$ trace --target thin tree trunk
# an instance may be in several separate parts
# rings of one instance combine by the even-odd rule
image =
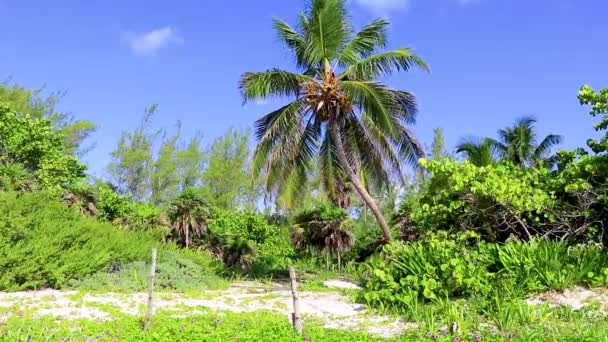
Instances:
[[[153,247],[152,252],[151,265],[149,277],[148,301],[147,306],[147,312],[145,321],[143,329],[146,331],[149,329],[153,312],[153,299],[154,291],[155,275],[156,269],[157,253],[157,249]]]
[[[388,226],[379,208],[374,200],[361,183],[359,178],[353,170],[348,161],[341,136],[338,126],[334,118],[331,122],[329,129],[332,139],[336,147],[336,154],[342,166],[350,179],[351,183],[362,199],[371,210],[382,229],[385,242],[389,242],[392,241],[392,235]]]
[[[291,282],[291,288],[292,292],[293,304],[292,323],[294,327],[298,334],[302,334],[302,321],[300,315],[299,296],[297,287],[297,282],[295,269],[291,265],[289,268],[289,274]]]

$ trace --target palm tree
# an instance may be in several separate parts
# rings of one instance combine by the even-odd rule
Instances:
[[[392,51],[378,52],[386,46],[386,34],[388,22],[383,19],[376,19],[356,34],[347,19],[346,0],[309,0],[296,28],[278,19],[274,19],[274,28],[293,55],[299,72],[272,69],[262,72],[247,72],[241,76],[240,87],[245,102],[274,97],[288,97],[291,102],[256,121],[257,146],[254,153],[253,164],[254,177],[264,171],[266,191],[270,193],[284,190],[301,194],[310,175],[311,161],[318,154],[320,158],[319,169],[329,180],[342,173],[371,210],[382,228],[385,240],[390,241],[392,236],[379,208],[361,182],[358,174],[363,170],[367,177],[386,182],[392,172],[400,174],[403,163],[415,164],[423,154],[422,146],[405,125],[414,123],[417,108],[414,96],[409,92],[391,89],[376,79],[399,71],[407,71],[416,66],[428,70],[427,65],[408,48],[400,48]]]
[[[537,145],[537,136],[534,125],[538,121],[534,118],[529,116],[518,119],[513,126],[502,129],[498,131],[499,140],[493,140],[493,143],[503,160],[507,160],[520,167],[532,167],[543,166],[552,168],[556,161],[555,157],[549,156],[552,148],[562,142],[563,138],[561,135],[549,134]]]
[[[487,166],[496,163],[497,159],[497,149],[494,140],[487,138],[480,139],[473,137],[465,137],[456,147],[456,152],[464,155],[468,161],[477,166]]]
[[[350,249],[354,246],[355,238],[351,230],[352,226],[347,214],[343,209],[334,207],[330,205],[322,205],[314,209],[304,211],[295,217],[292,235],[293,244],[297,248],[312,248],[318,252],[327,251],[329,256],[333,255],[337,256],[338,270],[341,266],[341,257],[344,252]]]
[[[168,212],[168,215],[171,225],[177,234],[182,245],[186,247],[192,246],[193,238],[205,236],[207,232],[207,218],[209,215],[205,202],[191,189],[186,189],[171,202]]]

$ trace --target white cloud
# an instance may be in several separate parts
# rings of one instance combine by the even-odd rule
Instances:
[[[139,56],[149,56],[153,55],[158,51],[171,45],[179,45],[183,43],[183,39],[175,29],[169,26],[167,26],[147,32],[138,33],[130,32],[125,33],[124,37],[128,43],[133,53]]]
[[[377,14],[386,15],[390,12],[397,11],[408,11],[410,4],[410,0],[355,0],[359,5],[367,8]]]

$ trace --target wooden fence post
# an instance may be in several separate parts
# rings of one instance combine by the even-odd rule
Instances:
[[[153,297],[154,291],[155,273],[156,269],[157,249],[153,247],[152,252],[152,256],[150,272],[149,277],[148,300],[147,307],[147,313],[144,325],[144,331],[147,331],[149,329],[153,312]]]
[[[293,305],[292,322],[294,327],[298,334],[302,334],[302,321],[300,316],[299,297],[297,290],[297,284],[296,273],[294,268],[290,266],[289,269],[289,273],[291,281],[291,286],[293,301]]]

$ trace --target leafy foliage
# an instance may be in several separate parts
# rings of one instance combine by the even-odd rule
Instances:
[[[127,262],[147,258],[154,239],[146,234],[126,232],[114,226],[81,216],[79,212],[65,207],[51,195],[40,192],[19,194],[11,192],[0,192],[0,213],[4,219],[0,221],[0,289],[7,290],[35,289],[45,287],[62,288],[70,279],[79,279],[109,267],[113,263]]]
[[[188,247],[192,245],[194,239],[200,239],[207,234],[207,219],[209,215],[208,208],[204,201],[191,189],[186,189],[177,197],[173,200],[169,208],[168,216],[175,233],[176,233],[180,242],[183,246]]]
[[[405,202],[400,215],[409,218],[409,224],[423,231],[438,229],[467,229],[480,230],[488,239],[504,241],[511,233],[527,238],[537,233],[542,234],[546,231],[531,231],[531,226],[525,222],[551,221],[553,218],[547,208],[554,208],[556,199],[544,182],[549,175],[549,171],[545,169],[523,169],[507,164],[501,164],[483,167],[478,167],[468,162],[461,163],[447,160],[443,162],[421,160],[422,165],[426,167],[431,175],[426,188],[413,206],[411,202]]]
[[[66,153],[81,156],[93,148],[95,144],[84,145],[84,141],[91,136],[91,134],[99,127],[90,121],[84,120],[75,120],[73,116],[65,113],[55,111],[55,106],[63,94],[61,93],[51,93],[48,97],[43,97],[44,87],[32,90],[25,88],[9,79],[0,84],[0,102],[5,102],[19,115],[28,115],[34,119],[48,119],[53,127],[62,134]]]
[[[200,253],[193,259],[194,252],[189,253],[185,250],[174,250],[167,248],[161,250],[158,257],[155,282],[155,289],[170,291],[186,291],[223,287],[226,283],[216,275],[218,267],[210,257]],[[149,262],[143,261],[134,261],[116,266],[107,271],[99,272],[82,280],[70,282],[70,286],[81,290],[98,291],[141,291],[147,289],[150,266]]]
[[[355,242],[355,237],[352,232],[352,223],[347,214],[343,209],[333,207],[329,205],[322,205],[317,208],[304,211],[295,217],[292,235],[293,242],[296,248],[310,248],[319,252],[327,251],[329,255],[337,257],[338,265],[340,269],[342,254],[352,248]]]
[[[382,256],[375,257],[368,264],[368,277],[362,299],[372,306],[385,310],[404,312],[415,309],[420,300],[435,303],[442,298],[454,299],[460,297],[489,299],[496,293],[505,298],[515,298],[545,290],[561,290],[578,284],[595,286],[608,284],[608,259],[601,247],[594,245],[580,245],[572,248],[563,242],[554,242],[540,239],[527,242],[513,241],[503,245],[491,244],[479,239],[478,235],[468,232],[449,237],[446,232],[429,233],[425,239],[407,244],[398,242],[384,247]]]
[[[108,172],[112,177],[120,194],[125,195],[130,195],[136,200],[142,201],[147,199],[150,195],[151,183],[151,177],[153,165],[153,153],[152,149],[154,141],[159,132],[150,132],[150,120],[157,107],[156,105],[152,105],[147,109],[139,127],[132,132],[124,132],[118,142],[117,147],[112,153],[112,161],[108,168]]]
[[[212,211],[208,221],[208,227],[212,245],[216,245],[216,251],[228,265],[238,266],[244,269],[261,270],[271,270],[281,267],[286,267],[293,254],[293,248],[289,242],[288,230],[269,224],[264,216],[251,212],[236,212],[217,208]]]
[[[202,185],[200,189],[203,196],[209,204],[226,209],[254,209],[259,193],[256,180],[251,178],[250,161],[250,151],[249,147],[250,135],[249,131],[241,131],[231,128],[221,137],[216,139],[207,150],[207,167],[203,170],[201,175]]]
[[[590,115],[594,116],[603,115],[600,122],[595,125],[595,131],[605,131],[608,127],[608,101],[608,87],[596,93],[589,85],[583,85],[579,91],[578,98],[582,105],[591,105]],[[606,134],[599,140],[589,139],[587,142],[588,146],[596,153],[602,153],[608,151],[608,134]]]
[[[555,165],[556,157],[550,155],[553,147],[561,143],[563,139],[561,135],[549,134],[538,143],[534,125],[537,121],[532,117],[524,117],[519,119],[511,126],[498,131],[498,140],[491,138],[484,138],[480,139],[472,137],[466,137],[457,145],[457,152],[463,153],[468,160],[475,165],[480,166],[490,165],[494,163],[498,160],[507,161],[519,167],[534,167],[541,166],[551,168]]]
[[[0,102],[0,164],[4,165],[1,174],[9,188],[31,187],[22,183],[30,177],[25,176],[25,171],[36,179],[36,183],[42,188],[57,188],[64,185],[81,180],[84,176],[85,166],[79,163],[75,157],[66,153],[66,148],[64,144],[64,137],[61,133],[56,131],[48,119],[34,119],[28,115],[21,115],[16,113],[7,105]],[[13,168],[7,165],[20,165]]]

